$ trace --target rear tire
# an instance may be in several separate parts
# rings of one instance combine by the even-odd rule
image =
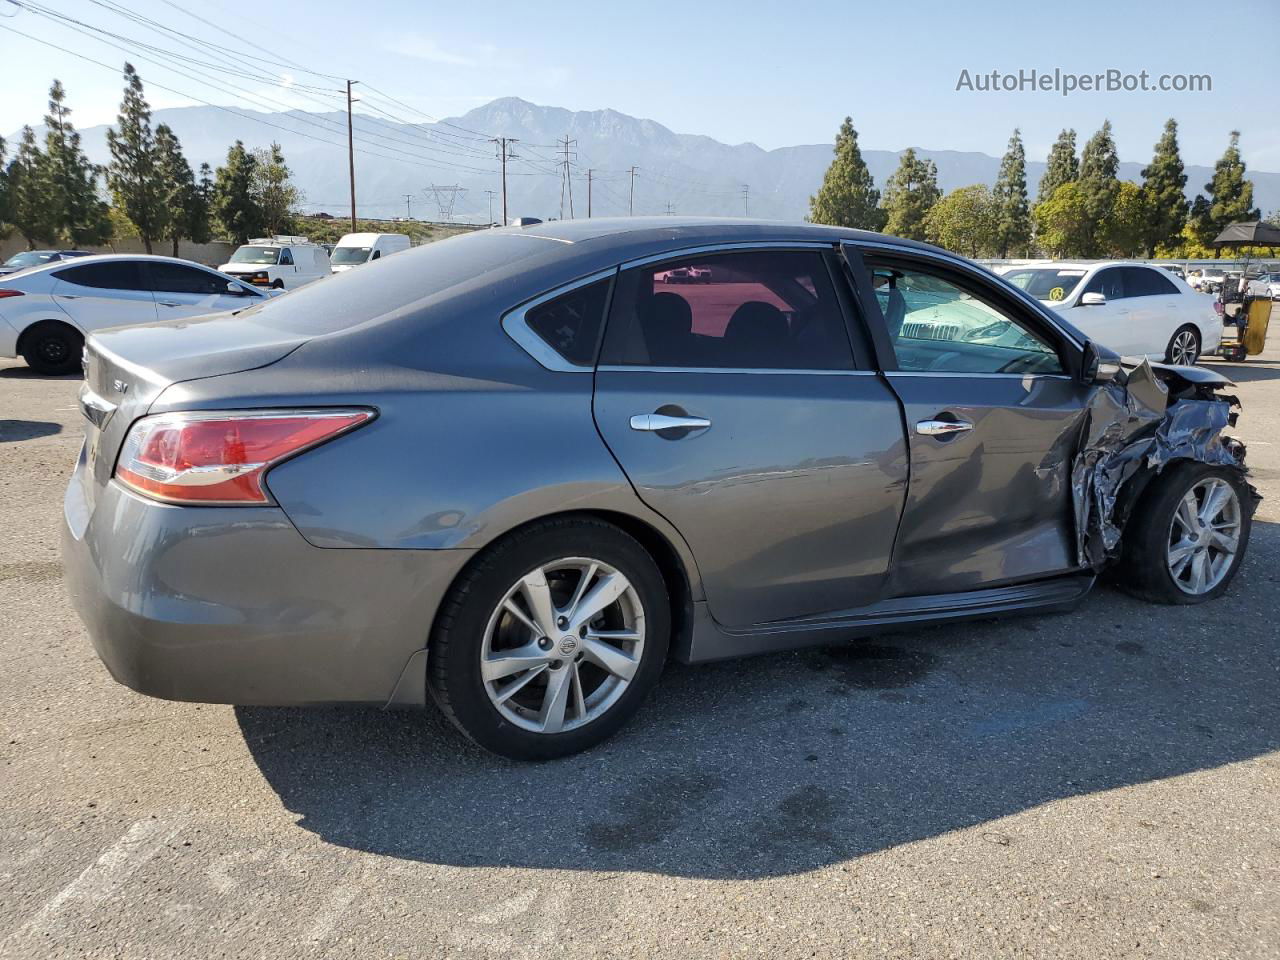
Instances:
[[[49,375],[58,375],[77,372],[80,368],[84,337],[74,328],[60,321],[46,320],[37,323],[24,332],[22,339],[22,356],[29,367],[38,373]]]
[[[1165,358],[1166,363],[1181,365],[1195,365],[1200,358],[1201,346],[1201,341],[1199,333],[1194,326],[1187,324],[1175,331],[1166,349]]]
[[[488,547],[451,589],[439,611],[431,636],[427,680],[432,696],[448,718],[475,743],[495,753],[515,760],[545,760],[580,752],[609,738],[629,720],[659,677],[666,658],[671,627],[670,602],[662,574],[649,553],[627,533],[599,519],[566,517],[536,523]],[[617,595],[592,615],[593,599]]]
[[[1229,587],[1247,550],[1251,529],[1253,501],[1249,487],[1239,470],[1192,461],[1180,461],[1166,468],[1144,491],[1124,530],[1121,559],[1111,577],[1124,590],[1147,600],[1165,604],[1196,604],[1217,598]],[[1206,500],[1210,496],[1222,497],[1222,506],[1216,508]],[[1235,549],[1228,555],[1225,547],[1233,544]]]

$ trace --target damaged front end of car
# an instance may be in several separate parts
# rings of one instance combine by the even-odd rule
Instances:
[[[1167,465],[1175,461],[1192,460],[1245,472],[1245,444],[1221,432],[1236,423],[1239,398],[1221,391],[1234,385],[1227,377],[1201,367],[1177,367],[1143,361],[1134,367],[1115,363],[1099,377],[1086,409],[1081,441],[1071,467],[1078,563],[1098,572],[1119,554],[1125,523],[1143,490]],[[1255,503],[1260,497],[1250,484],[1248,488]]]

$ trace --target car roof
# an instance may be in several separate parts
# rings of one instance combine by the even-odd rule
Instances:
[[[201,264],[188,260],[157,255],[139,254],[94,254],[75,258],[75,266],[101,262],[126,261],[142,261],[172,263],[208,269]],[[69,269],[69,263],[62,261],[55,261],[50,263],[40,265],[23,271],[23,276],[30,276],[61,269]]]

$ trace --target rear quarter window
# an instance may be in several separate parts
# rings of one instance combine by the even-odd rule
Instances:
[[[525,317],[525,324],[567,361],[580,366],[589,366],[594,363],[596,350],[608,303],[611,279],[607,278],[578,288],[527,310]]]

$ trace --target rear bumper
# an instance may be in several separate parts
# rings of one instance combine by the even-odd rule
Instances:
[[[466,550],[329,549],[310,546],[278,508],[190,508],[160,504],[134,495],[114,482],[94,489],[82,456],[65,496],[62,548],[67,586],[98,654],[115,680],[139,692],[164,699],[248,705],[296,705],[344,703],[420,705],[424,699],[423,678],[408,677],[406,667],[420,668],[433,616],[445,590],[473,552]]]
[[[19,333],[4,317],[0,315],[0,357],[7,358],[13,358],[17,356],[17,344]]]

